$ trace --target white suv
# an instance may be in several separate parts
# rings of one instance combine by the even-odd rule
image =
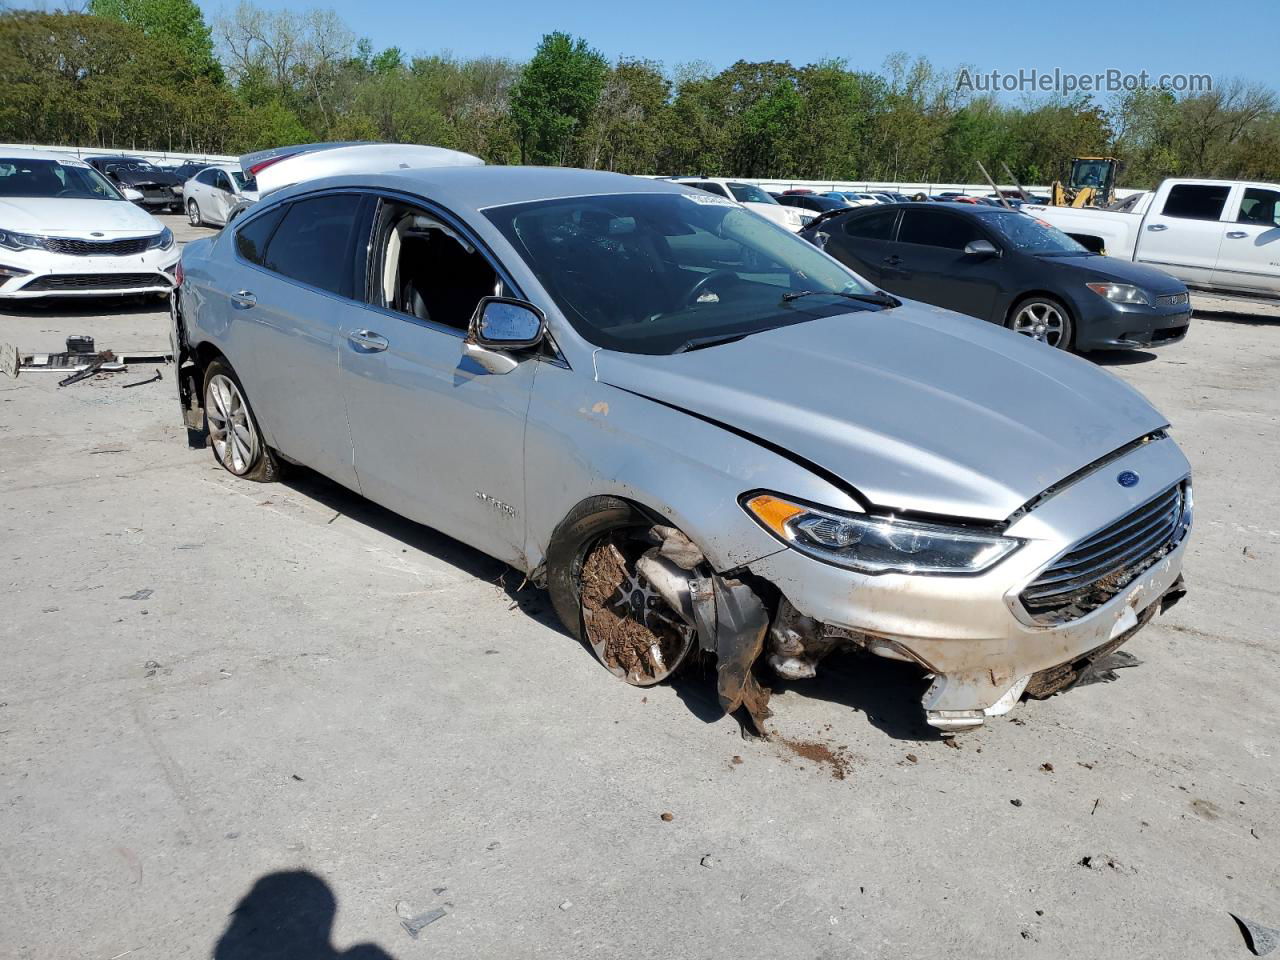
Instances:
[[[706,178],[680,177],[673,178],[675,182],[692,186],[712,194],[730,199],[784,228],[798,232],[814,218],[815,214],[780,204],[768,193],[760,187],[749,183],[723,178]]]

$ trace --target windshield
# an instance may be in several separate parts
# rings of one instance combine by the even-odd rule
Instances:
[[[729,183],[728,187],[736,200],[741,203],[755,203],[776,204],[776,200],[764,190],[754,185],[738,183]]]
[[[231,175],[234,179],[239,192],[254,191],[258,189],[255,178],[240,171],[231,171]]]
[[[93,168],[81,161],[72,159],[62,160],[7,158],[0,157],[0,197],[123,200],[122,194]]]
[[[695,340],[746,335],[838,313],[877,307],[845,298],[842,293],[866,294],[870,291],[856,276],[805,241],[724,198],[701,194],[640,193],[547,200],[488,209],[484,213],[520,254],[579,334],[596,345],[629,353],[662,354],[674,352]],[[823,295],[785,301],[784,293],[815,290]]]
[[[991,211],[991,213],[978,213],[981,220],[1001,235],[1009,245],[1022,252],[1035,255],[1063,256],[1068,255],[1087,255],[1090,251],[1066,234],[1047,222],[1024,214]]]

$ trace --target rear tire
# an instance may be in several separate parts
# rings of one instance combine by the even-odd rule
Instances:
[[[263,440],[241,384],[230,366],[224,360],[214,360],[206,367],[203,391],[206,431],[216,461],[235,477],[256,482],[272,482],[279,479],[280,469],[276,456]]]
[[[203,226],[204,222],[197,202],[194,199],[187,202],[187,210],[189,222],[192,226],[197,227]]]
[[[1062,302],[1054,298],[1045,296],[1032,296],[1017,302],[1010,311],[1005,325],[1015,332],[1058,349],[1070,351],[1074,340],[1074,326],[1070,313]]]

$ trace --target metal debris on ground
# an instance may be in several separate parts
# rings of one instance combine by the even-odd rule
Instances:
[[[139,589],[134,594],[121,596],[120,599],[127,600],[145,600],[150,598],[154,593],[154,589],[150,588]]]
[[[703,856],[700,860],[700,866],[710,869],[717,866],[718,862],[714,857],[708,854]]]
[[[418,940],[421,932],[425,927],[447,915],[447,910],[443,908],[437,908],[408,919],[402,919],[401,925],[412,938]]]
[[[0,371],[11,378],[15,378],[19,375],[20,361],[16,347],[8,343],[0,344]]]
[[[122,390],[160,381],[163,379],[161,370],[157,368],[153,376],[144,380],[136,381],[122,385]]]
[[[1247,920],[1235,914],[1229,914],[1239,926],[1249,948],[1254,955],[1261,957],[1271,954],[1280,944],[1280,930],[1264,926],[1255,922]]]

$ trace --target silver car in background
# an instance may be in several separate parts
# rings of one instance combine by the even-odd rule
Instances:
[[[696,649],[716,657],[719,700],[728,713],[743,707],[762,731],[769,692],[757,679],[767,665],[786,678],[812,676],[826,653],[843,646],[914,663],[933,678],[922,702],[929,724],[952,732],[1067,687],[1183,593],[1180,569],[1191,521],[1190,469],[1161,416],[1139,393],[1092,364],[974,319],[882,294],[826,254],[732,202],[686,186],[585,170],[465,166],[345,175],[295,184],[263,199],[219,235],[186,245],[174,308],[174,340],[186,423],[233,475],[269,481],[288,463],[302,463],[366,497],[513,565],[547,588],[560,619],[616,677],[641,686],[665,680]]]

